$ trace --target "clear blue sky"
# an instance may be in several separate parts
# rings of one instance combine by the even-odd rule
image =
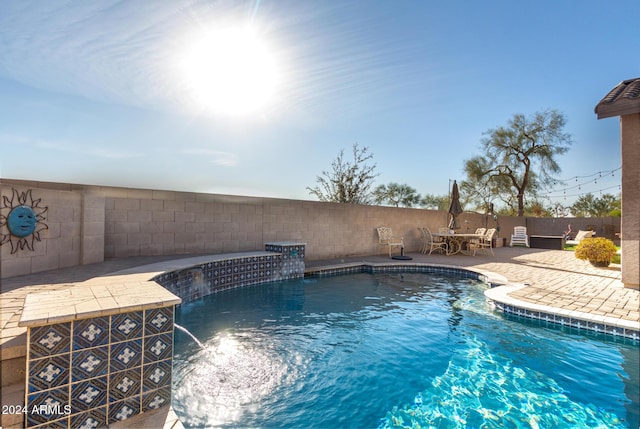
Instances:
[[[621,164],[618,119],[597,120],[593,110],[598,101],[621,80],[640,76],[640,3],[636,0],[537,1],[318,1],[280,0],[245,1],[149,0],[121,1],[57,1],[1,0],[0,11],[0,177],[9,178],[304,199],[314,199],[306,190],[344,147],[347,153],[355,142],[371,149],[380,174],[376,184],[407,183],[423,194],[447,194],[450,179],[463,180],[463,160],[480,153],[479,143],[486,130],[504,125],[516,113],[530,114],[550,107],[565,113],[574,144],[560,160],[564,179],[617,169]],[[189,61],[197,43],[218,30],[249,27],[268,62],[250,64],[246,79],[260,80],[269,72],[267,96],[244,111],[207,101],[210,91],[194,77],[193,69],[222,68]],[[617,185],[621,179],[618,173],[570,192],[575,194]],[[236,33],[228,32],[224,42],[235,43]],[[236,88],[225,81],[219,86]]]

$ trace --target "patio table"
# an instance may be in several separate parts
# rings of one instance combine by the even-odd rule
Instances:
[[[453,234],[449,233],[432,233],[432,237],[439,237],[444,238],[448,245],[447,252],[448,256],[460,253],[462,253],[463,243],[467,243],[475,239],[479,240],[483,239],[484,235],[480,234],[470,233],[457,233]]]

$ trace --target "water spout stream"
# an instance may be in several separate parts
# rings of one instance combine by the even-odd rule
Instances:
[[[205,346],[190,332],[185,328],[175,323],[174,324],[174,328],[176,328],[180,330],[186,334],[203,350],[205,350]]]

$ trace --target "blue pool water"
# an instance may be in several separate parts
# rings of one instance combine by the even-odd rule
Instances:
[[[185,427],[337,428],[636,428],[640,423],[639,342],[548,325],[496,314],[486,305],[483,293],[487,286],[475,280],[431,274],[359,274],[273,283],[219,293],[178,308],[175,321],[189,330],[205,345],[202,350],[185,334],[177,331],[174,361],[173,406]]]

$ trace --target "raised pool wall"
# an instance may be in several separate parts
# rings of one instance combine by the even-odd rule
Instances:
[[[8,240],[0,246],[0,279],[49,270],[99,262],[106,258],[136,256],[213,254],[262,250],[265,242],[283,241],[306,242],[306,260],[311,261],[382,253],[386,250],[377,246],[376,227],[391,226],[395,234],[403,236],[407,252],[418,251],[422,242],[417,226],[426,226],[434,230],[446,224],[449,219],[445,211],[317,202],[310,201],[183,192],[2,179],[0,186],[0,201],[11,199],[14,191],[22,195],[30,190],[32,198],[48,209],[44,215],[47,228],[40,233],[41,241],[33,241],[33,250],[25,248],[13,252]],[[570,221],[574,230],[591,226],[602,236],[607,231],[620,231],[620,218],[544,218],[522,218],[499,216],[500,237],[508,237],[514,226],[525,224],[531,234],[562,234]],[[461,230],[473,231],[478,227],[496,227],[496,222],[490,217],[475,213],[463,213],[460,218]],[[6,217],[8,210],[4,207],[0,212]],[[6,237],[7,231],[3,225],[1,233]]]
[[[102,427],[167,406],[171,403],[171,389],[175,306],[221,291],[256,284],[305,277],[305,244],[293,242],[269,242],[264,244],[264,251],[248,252],[186,259],[168,264],[152,265],[89,280],[58,291],[27,294],[19,325],[27,328],[27,344],[24,406],[30,411],[24,414],[23,427]],[[150,272],[161,270],[149,279]]]

